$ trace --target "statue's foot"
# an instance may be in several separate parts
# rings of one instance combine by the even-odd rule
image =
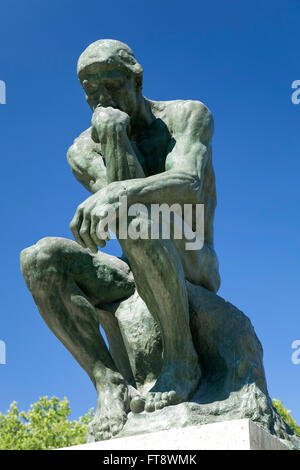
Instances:
[[[179,404],[189,399],[195,390],[201,377],[200,366],[192,360],[193,364],[182,361],[178,361],[175,363],[169,365],[163,369],[155,384],[145,397],[141,397],[137,396],[132,399],[130,405],[132,412],[139,413],[143,411],[152,412],[159,410],[167,406]]]
[[[93,420],[88,427],[88,435],[92,437],[95,441],[110,439],[121,431],[127,419],[127,415],[129,411],[129,406],[131,397],[129,389],[120,374],[114,373],[107,382],[101,381],[101,385],[97,387],[99,389],[97,410]]]

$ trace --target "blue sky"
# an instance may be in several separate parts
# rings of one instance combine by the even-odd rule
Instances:
[[[291,104],[291,83],[299,78],[300,2],[296,0],[253,0],[249,2],[215,0],[157,1],[148,2],[116,0],[112,2],[65,0],[23,0],[1,2],[0,57],[0,78],[7,84],[7,105],[0,105],[1,200],[2,214],[1,247],[1,294],[0,337],[7,344],[7,365],[0,365],[0,411],[4,412],[15,399],[23,409],[44,395],[70,398],[73,418],[83,414],[97,402],[94,389],[85,373],[44,324],[19,271],[19,251],[45,236],[71,237],[69,225],[77,206],[89,195],[73,177],[66,161],[66,151],[76,137],[90,125],[91,114],[76,76],[76,60],[87,45],[100,38],[114,38],[129,44],[144,68],[144,94],[153,100],[194,99],[202,101],[211,109],[215,120],[214,155],[218,200],[215,222],[215,244],[220,264],[222,284],[219,294],[242,310],[250,317],[264,348],[264,363],[271,397],[279,397],[300,424],[300,367],[291,363],[291,343],[300,338],[299,303],[300,258],[299,185],[300,164],[299,156],[300,105]],[[110,253],[119,254],[119,248],[114,240],[106,247]]]

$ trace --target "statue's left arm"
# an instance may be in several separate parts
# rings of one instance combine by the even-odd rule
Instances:
[[[145,178],[125,181],[122,184],[124,195],[127,195],[128,205],[135,203],[151,204],[152,203],[167,203],[170,205],[174,203],[186,204],[187,203],[199,203],[205,166],[209,157],[209,153],[213,131],[213,119],[211,113],[201,102],[194,101],[176,102],[171,110],[173,116],[171,122],[172,139],[175,145],[167,156],[165,167],[166,171],[162,173]]]

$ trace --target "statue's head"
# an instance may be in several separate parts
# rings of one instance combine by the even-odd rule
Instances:
[[[79,57],[77,68],[78,77],[86,95],[86,99],[90,107],[94,110],[98,104],[105,107],[110,106],[120,109],[131,116],[135,112],[142,88],[142,84],[143,70],[141,66],[136,60],[132,51],[126,44],[116,40],[107,39],[103,39],[95,42],[88,46],[84,52]]]

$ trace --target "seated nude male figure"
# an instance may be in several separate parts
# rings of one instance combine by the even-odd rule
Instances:
[[[211,159],[211,142],[213,131],[213,120],[210,112],[201,102],[180,100],[163,102],[152,101],[142,96],[142,68],[127,45],[115,40],[100,40],[90,45],[81,55],[78,62],[78,77],[85,92],[87,101],[93,112],[92,126],[80,135],[68,151],[68,161],[76,178],[93,194],[78,207],[70,226],[76,242],[56,237],[45,238],[21,252],[21,266],[24,277],[43,318],[51,330],[67,348],[91,378],[98,392],[98,404],[95,421],[100,439],[107,439],[119,433],[126,421],[130,407],[149,412],[188,400],[201,380],[201,370],[192,340],[189,322],[189,310],[185,279],[216,292],[220,283],[217,260],[213,246],[213,219],[216,202],[214,174]],[[119,239],[124,256],[118,258],[98,251],[98,247],[105,247],[105,240],[100,238],[98,227],[101,220],[101,209],[112,205],[117,211],[121,196],[126,196],[128,207],[134,203],[151,204],[204,204],[204,244],[201,250],[186,250],[185,239]],[[163,347],[162,368],[154,386],[143,395],[134,390],[134,381],[121,335],[115,322],[108,320],[114,314],[106,307],[132,295],[136,289],[160,328]],[[107,311],[104,327],[110,347],[109,351],[99,331],[99,307],[102,312]]]

